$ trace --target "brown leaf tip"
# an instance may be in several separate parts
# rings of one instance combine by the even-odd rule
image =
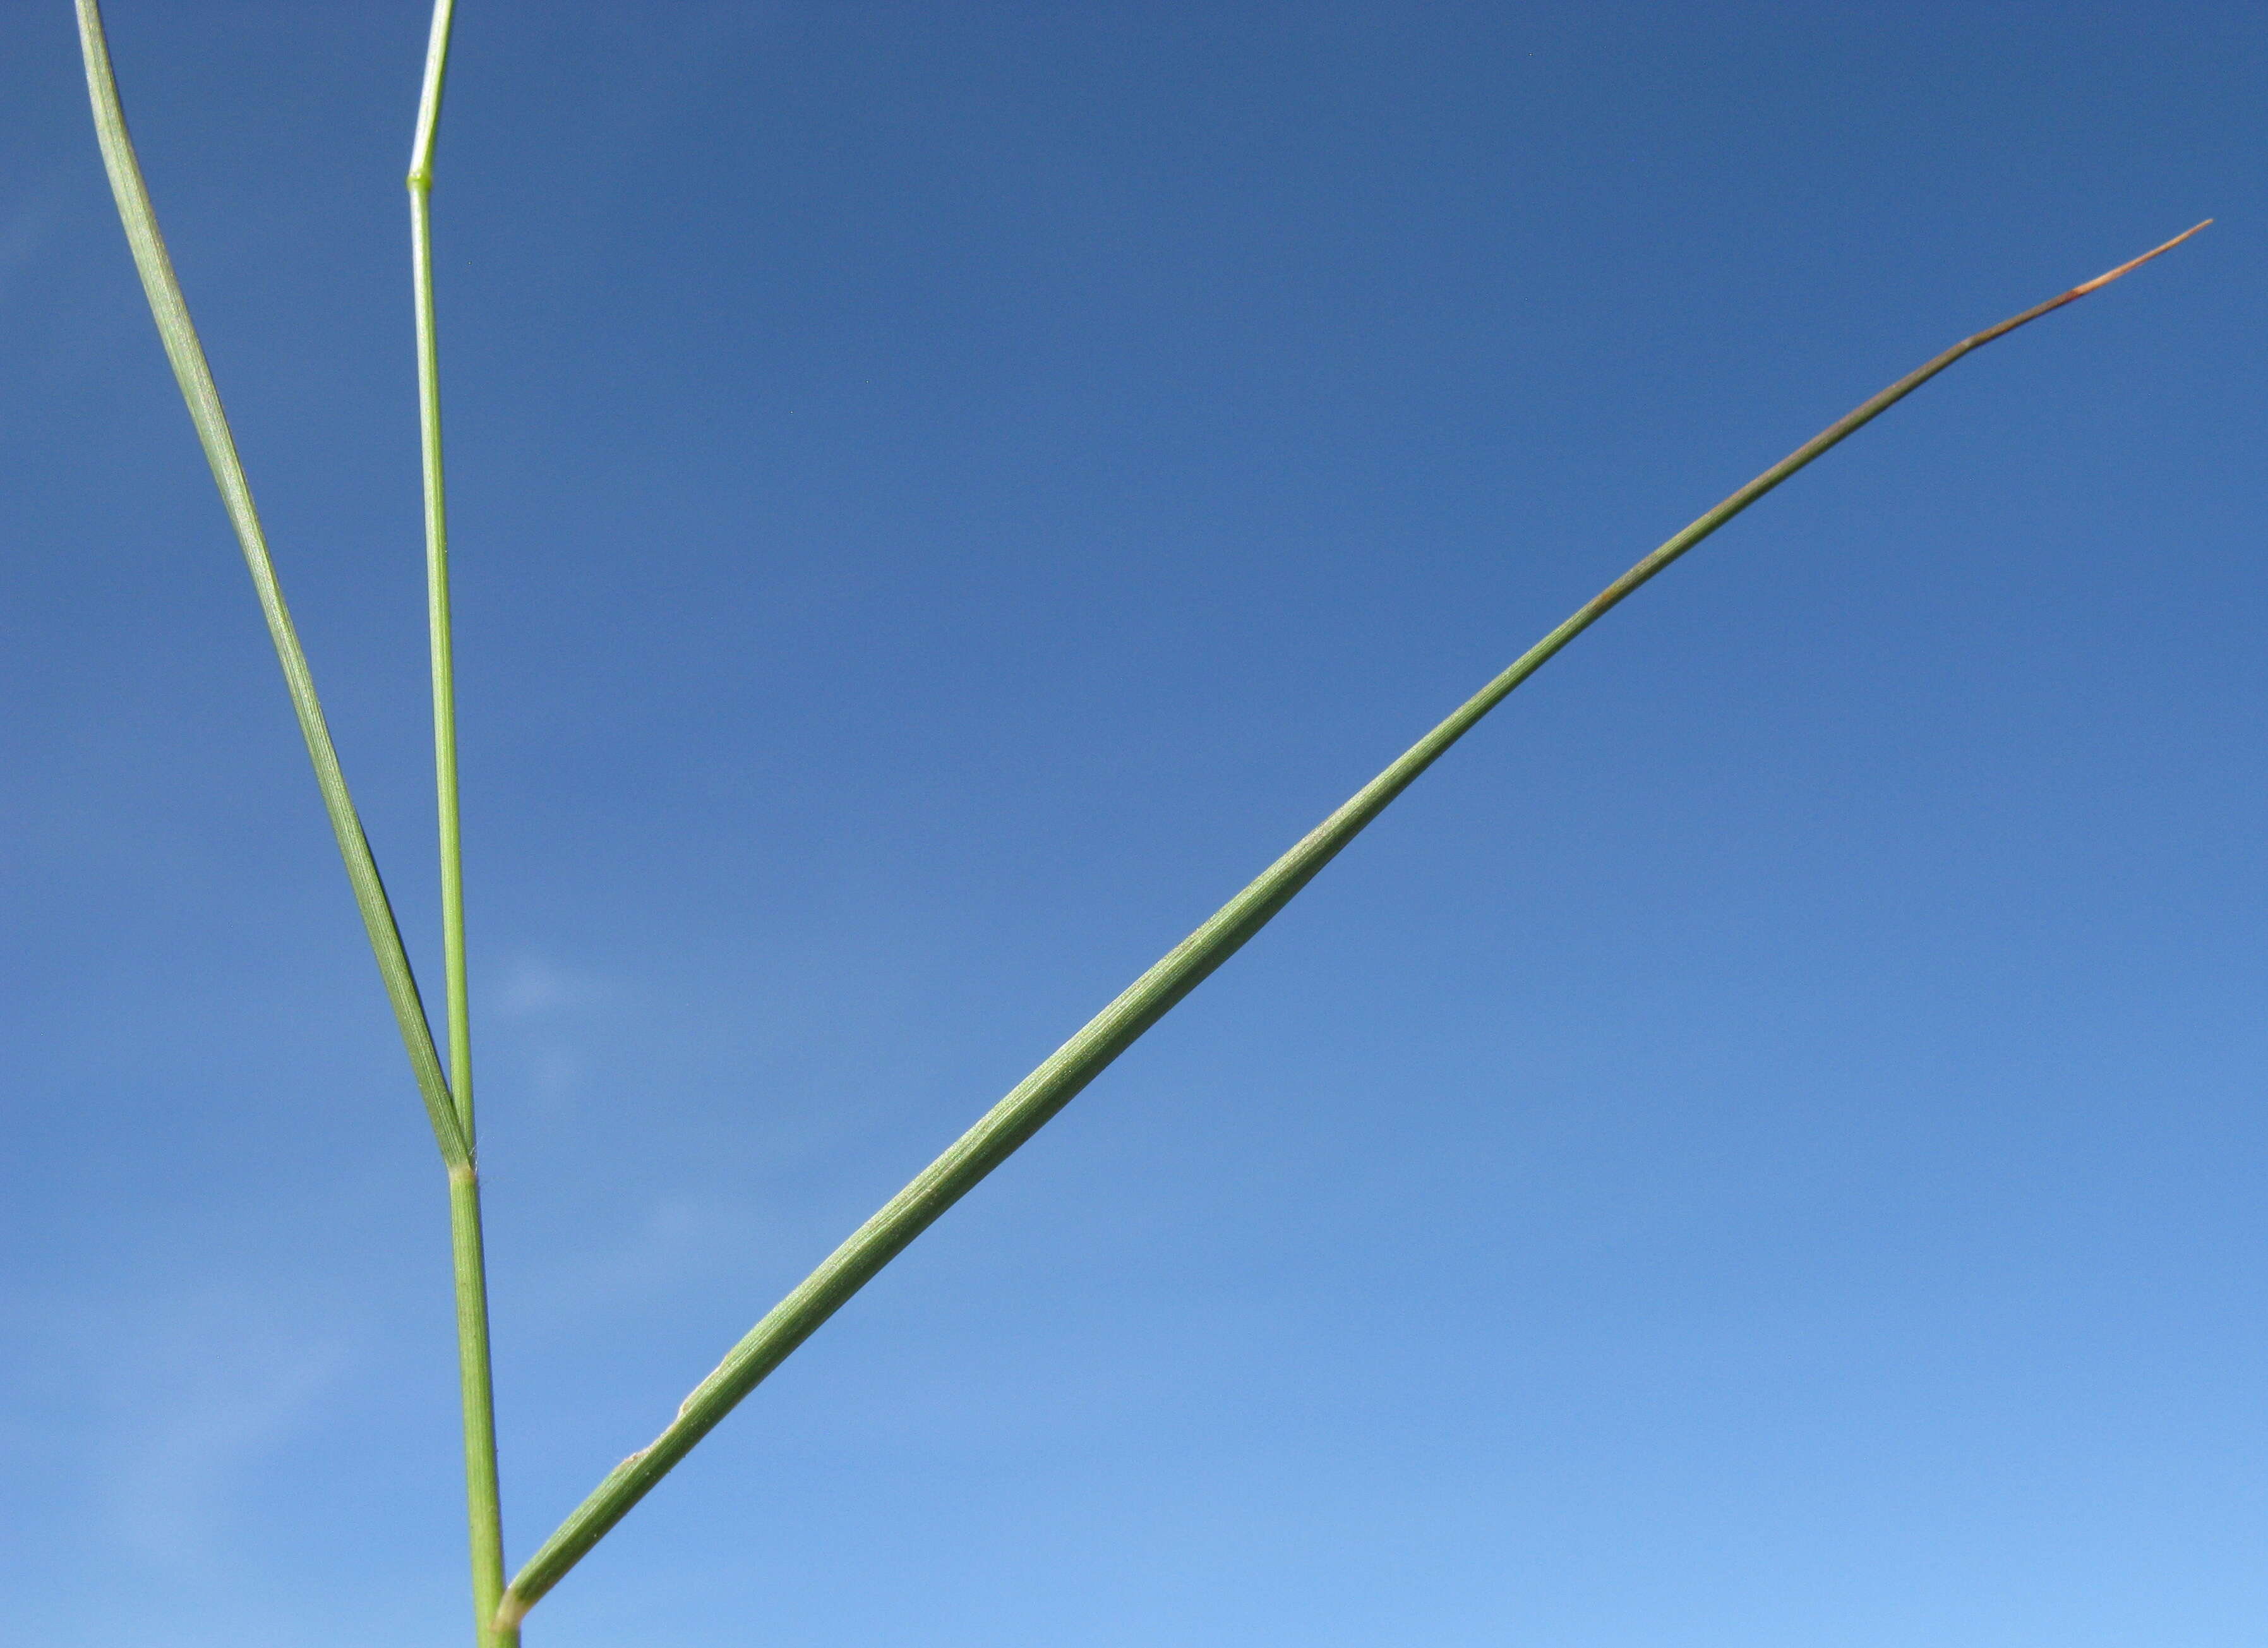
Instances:
[[[2073,289],[2067,297],[2077,298],[2095,291],[2185,241],[2215,221],[2208,218],[2151,250]]]

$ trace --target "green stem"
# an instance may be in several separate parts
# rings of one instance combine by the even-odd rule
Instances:
[[[2188,237],[2183,237],[1961,342],[1865,402],[1667,541],[1561,624],[1400,757],[1118,997],[852,1235],[756,1325],[689,1395],[653,1443],[620,1463],[537,1550],[508,1587],[500,1618],[515,1623],[730,1410],[895,1256],[1046,1123],[1120,1054],[1255,935],[1385,807],[1511,692],[1613,607],[1769,491],[1965,355],[2109,282]]]
[[[75,0],[97,136],[132,254],[163,342],[250,572],[336,840],[449,1177],[475,1578],[476,1633],[482,1648],[513,1648],[519,1635],[494,1622],[503,1571],[497,1503],[478,1184],[472,1160],[468,1046],[463,1029],[461,882],[456,870],[455,789],[453,724],[444,759],[445,902],[449,909],[450,1041],[457,1087],[445,1075],[393,913],[342,771],[304,653],[282,593],[232,435],[157,222],[122,113],[97,0]],[[429,59],[427,95],[420,114],[419,156],[429,157],[449,4],[443,0]],[[421,373],[431,405],[430,282],[423,226],[418,227]],[[438,622],[436,726],[454,721],[446,696],[446,581],[442,582]],[[428,424],[429,526],[438,523],[438,423]]]
[[[452,626],[437,335],[431,268],[431,154],[432,130],[427,118],[437,118],[453,0],[438,0],[427,70],[428,83],[416,164],[408,178],[410,202],[433,713],[438,814],[446,995],[452,1088],[467,1144],[475,1142],[471,1074]]]
[[[468,1166],[450,1170],[450,1205],[475,1640],[478,1648],[516,1648],[520,1637],[517,1625],[503,1626],[496,1617],[504,1583],[499,1485],[497,1461],[480,1193],[476,1169]]]
[[[458,1123],[469,1150],[475,1141],[467,966],[453,644],[437,333],[431,261],[431,196],[432,162],[454,1],[436,0],[408,181],[410,204],[442,913],[450,1077]],[[475,1640],[479,1648],[512,1648],[519,1630],[496,1619],[504,1579],[480,1193],[476,1167],[468,1164],[450,1174],[450,1199]]]
[[[470,1154],[392,910],[341,769],[306,658],[284,599],[227,419],[158,227],[121,107],[97,0],[75,0],[82,48],[99,143],[135,262],[165,349],[239,543],[315,774],[318,787],[441,1154],[450,1166],[469,1165]]]

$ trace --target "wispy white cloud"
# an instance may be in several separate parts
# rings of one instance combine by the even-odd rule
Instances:
[[[625,992],[616,980],[540,953],[525,953],[508,961],[490,997],[500,1028],[499,1041],[510,1064],[518,1065],[518,1080],[543,1109],[556,1113],[569,1107],[587,1084],[595,1050],[604,1043],[598,1031],[607,1014],[622,1004]]]
[[[524,953],[506,967],[496,999],[497,1009],[508,1018],[519,1019],[538,1019],[602,1005],[618,994],[608,980],[594,973],[569,966],[547,956]]]
[[[0,304],[5,304],[18,272],[32,264],[52,239],[62,215],[64,180],[60,171],[31,180],[11,192],[11,197],[0,210]]]
[[[767,1238],[760,1218],[740,1203],[693,1196],[668,1196],[650,1205],[640,1218],[627,1221],[608,1243],[590,1249],[552,1271],[537,1288],[537,1299],[546,1310],[586,1313],[668,1288],[715,1270],[726,1255],[746,1253]]]
[[[284,1316],[278,1305],[225,1291],[212,1291],[171,1299],[125,1335],[103,1394],[115,1417],[101,1448],[103,1509],[118,1549],[164,1571],[186,1571],[200,1566],[234,1521],[233,1505],[250,1470],[312,1419],[353,1361],[342,1340],[309,1333]]]

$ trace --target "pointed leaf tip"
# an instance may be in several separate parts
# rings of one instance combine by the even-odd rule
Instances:
[[[2087,295],[2105,286],[2194,236],[2215,220],[2207,218],[2151,250],[2073,289],[2069,296],[2073,298]]]

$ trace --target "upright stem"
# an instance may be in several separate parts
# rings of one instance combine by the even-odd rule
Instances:
[[[450,1085],[458,1125],[470,1156],[475,1144],[450,595],[431,232],[431,158],[453,15],[453,0],[436,0],[408,185],[410,199],[416,319]],[[450,1201],[475,1636],[477,1648],[511,1648],[519,1641],[517,1626],[499,1626],[495,1616],[504,1582],[479,1181],[474,1160],[450,1171]]]
[[[520,1639],[518,1625],[499,1626],[496,1616],[504,1585],[499,1487],[497,1463],[480,1195],[476,1169],[470,1166],[450,1170],[449,1188],[474,1605],[476,1648],[517,1648]]]
[[[416,162],[408,180],[410,197],[432,694],[438,814],[446,1014],[450,1077],[460,1128],[468,1146],[474,1142],[451,609],[431,233],[431,119],[438,114],[438,92],[453,0],[439,0],[436,11],[434,42],[428,63],[428,89]]]

